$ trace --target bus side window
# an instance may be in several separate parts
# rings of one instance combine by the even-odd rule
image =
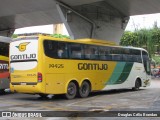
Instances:
[[[84,58],[87,59],[95,60],[98,59],[98,47],[91,45],[84,45]]]
[[[133,48],[131,52],[133,56],[133,61],[136,62],[142,63],[141,55],[141,51],[139,50],[135,50]]]
[[[99,50],[99,56],[100,60],[106,60],[105,49],[105,47],[100,47]]]
[[[44,51],[46,56],[53,58],[57,58],[57,50],[58,42],[49,40],[45,40],[44,43]]]
[[[106,60],[112,60],[111,49],[110,47],[105,47],[105,50]]]
[[[82,55],[82,45],[81,44],[71,43],[69,45],[69,57],[73,59],[82,59],[83,58]]]
[[[91,46],[91,59],[96,60],[98,59],[98,47],[94,46]]]
[[[53,41],[49,40],[45,40],[44,43],[44,51],[46,56],[53,58],[68,58],[67,45],[66,47],[67,44],[63,42]]]
[[[122,49],[120,48],[113,47],[112,50],[112,60],[115,61],[122,61],[123,56],[122,55]]]
[[[84,45],[84,58],[87,59],[91,59],[91,50],[89,45]]]
[[[62,42],[58,42],[58,45],[57,54],[59,58],[68,58],[68,54],[67,43]]]

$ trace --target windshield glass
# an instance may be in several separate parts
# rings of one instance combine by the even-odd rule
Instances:
[[[35,68],[37,66],[37,62],[38,46],[38,40],[36,39],[33,39],[29,40],[25,40],[15,41],[10,44],[10,60],[11,68],[17,70],[26,70]]]

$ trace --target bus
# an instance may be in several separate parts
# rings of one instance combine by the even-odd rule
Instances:
[[[84,98],[88,96],[91,92],[105,90],[118,89],[131,88],[134,90],[139,90],[140,87],[145,87],[150,85],[150,60],[147,52],[145,49],[132,47],[124,47],[116,45],[113,42],[100,40],[88,39],[79,39],[75,40],[55,38],[49,36],[39,35],[37,36],[28,36],[20,38],[15,39],[10,45],[10,75],[11,79],[10,88],[12,92],[26,93],[33,94],[38,94],[43,97],[45,97],[50,94],[57,95],[62,94],[68,99],[72,99],[78,96]]]
[[[8,68],[9,64],[9,43],[11,42],[11,38],[7,37],[0,36],[0,93],[5,93],[5,89],[9,89],[9,82],[10,84],[9,75],[9,66]]]

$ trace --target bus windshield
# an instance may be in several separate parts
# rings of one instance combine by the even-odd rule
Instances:
[[[36,67],[37,66],[37,62],[38,46],[38,41],[37,39],[34,39],[30,40],[22,40],[13,42],[9,45],[11,46],[10,53],[10,58],[11,68],[14,68],[14,70],[23,70],[32,69]]]
[[[8,57],[9,53],[9,43],[0,42],[0,54],[1,56],[5,56]]]

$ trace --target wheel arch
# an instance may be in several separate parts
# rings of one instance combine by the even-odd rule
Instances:
[[[138,77],[136,78],[134,84],[136,81],[137,79],[140,83],[140,87],[142,87],[142,81],[140,77]]]
[[[73,80],[68,81],[66,85],[65,86],[65,94],[67,92],[67,88],[70,82],[76,83],[75,84],[77,88],[78,89],[79,89],[79,85],[77,80],[75,79],[71,79]]]

